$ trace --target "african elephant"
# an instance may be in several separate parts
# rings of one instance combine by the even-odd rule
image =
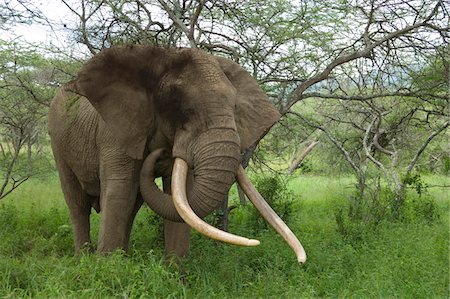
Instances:
[[[101,51],[85,64],[75,79],[63,86],[55,96],[49,111],[49,133],[64,196],[70,211],[76,251],[91,243],[89,216],[92,208],[102,213],[97,250],[102,253],[121,248],[127,250],[133,219],[144,201],[165,219],[164,226],[166,254],[187,255],[191,227],[212,238],[234,244],[249,246],[258,245],[258,241],[236,236],[212,227],[201,219],[219,207],[227,197],[229,190],[237,175],[244,187],[247,179],[240,164],[241,153],[254,143],[279,118],[279,114],[251,76],[234,62],[193,49],[167,49],[138,45],[115,47]],[[282,235],[296,252],[299,261],[304,261],[306,256],[299,242],[248,181],[246,189],[262,214]],[[153,182],[155,177],[163,177],[165,193],[159,190]]]

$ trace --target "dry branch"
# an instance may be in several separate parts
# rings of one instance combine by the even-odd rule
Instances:
[[[297,157],[291,164],[288,169],[287,173],[290,174],[291,174],[298,168],[305,158],[313,149],[319,142],[320,141],[312,141]]]

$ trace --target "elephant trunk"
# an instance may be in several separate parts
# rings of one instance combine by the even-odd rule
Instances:
[[[162,155],[165,150],[163,149],[157,149],[148,155],[143,164],[140,175],[140,188],[141,194],[144,200],[149,206],[150,208],[165,219],[177,222],[182,222],[183,220],[179,215],[173,203],[171,195],[162,192],[157,186],[154,181],[155,179],[155,171],[154,167],[157,160]]]
[[[192,161],[193,167],[192,171],[193,175],[193,182],[192,186],[188,186],[188,201],[196,215],[202,218],[218,208],[227,198],[228,192],[235,179],[237,168],[239,164],[240,151],[239,146],[239,138],[235,130],[218,128],[216,129],[211,129],[201,134],[191,146],[192,157],[179,157],[186,161]],[[179,215],[173,203],[172,196],[164,193],[154,184],[154,164],[163,151],[162,149],[153,151],[144,162],[141,172],[140,184],[141,192],[145,202],[149,205],[151,209],[164,218],[173,221],[182,222],[183,220]]]
[[[194,182],[190,191],[189,203],[197,215],[202,218],[221,206],[228,196],[229,189],[235,180],[236,171],[239,164],[240,154],[239,138],[235,130],[228,129],[211,129],[199,136],[197,141],[193,146],[193,170]]]

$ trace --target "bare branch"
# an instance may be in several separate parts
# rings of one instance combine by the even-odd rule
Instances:
[[[207,0],[199,0],[198,3],[198,5],[193,15],[190,20],[190,27],[189,34],[190,36],[188,37],[190,41],[191,39],[195,41],[194,35],[195,27],[197,24],[198,19],[201,12]],[[194,43],[197,44],[197,42]]]
[[[428,97],[440,99],[445,100],[450,100],[450,97],[447,95],[442,95],[429,93],[425,93],[423,90],[412,91],[396,90],[398,91],[390,92],[376,93],[364,95],[362,94],[349,95],[335,94],[315,92],[310,92],[302,94],[302,99],[311,98],[333,99],[337,99],[347,101],[370,101],[375,99],[392,97],[396,96],[401,97],[420,98],[422,99]]]
[[[365,152],[366,157],[370,159],[376,166],[383,170],[385,170],[385,169],[382,163],[374,158],[370,152],[371,152],[372,144],[369,145],[368,142],[369,135],[372,131],[372,129],[374,125],[378,120],[378,118],[379,117],[375,116],[372,121],[368,126],[364,135],[363,141],[363,145]]]
[[[328,138],[341,152],[344,156],[346,160],[350,165],[356,174],[358,175],[360,170],[352,159],[349,153],[348,152],[340,142],[330,134],[330,132],[322,126],[314,123],[308,120],[298,113],[289,110],[289,114],[292,114],[298,117],[310,126],[319,130],[325,133],[325,134]]]
[[[9,191],[6,191],[6,187],[7,187],[12,176],[14,167],[15,166],[20,153],[21,147],[22,149],[23,141],[22,136],[19,136],[19,140],[17,140],[17,141],[14,148],[13,156],[8,165],[4,174],[4,180],[2,185],[0,189],[0,199],[4,198],[7,194],[8,195],[14,188],[15,183],[12,187]]]
[[[292,174],[299,166],[310,152],[311,152],[316,145],[319,144],[319,141],[312,141],[298,156],[289,167],[287,171],[288,174]]]
[[[185,34],[189,41],[191,48],[197,48],[197,45],[194,38],[194,33],[189,30],[187,26],[183,23],[183,21],[178,18],[175,13],[168,5],[164,0],[158,0],[158,1],[169,16],[169,17],[178,28]],[[200,14],[201,9],[201,7],[199,12]],[[203,7],[203,5],[200,6]]]
[[[86,45],[89,51],[92,55],[94,55],[99,51],[93,45],[90,40],[88,34],[88,28],[87,23],[92,16],[99,10],[104,3],[104,1],[99,1],[92,11],[88,13],[86,9],[86,0],[82,0],[81,3],[81,13],[80,13],[74,8],[65,0],[61,0],[66,6],[69,10],[70,10],[79,18],[80,22],[80,28],[83,44]]]
[[[442,132],[448,128],[450,124],[450,121],[447,121],[443,126],[439,128],[430,135],[428,137],[423,143],[418,150],[410,162],[407,168],[406,172],[406,176],[409,176],[416,164],[419,158],[430,142],[437,136]]]

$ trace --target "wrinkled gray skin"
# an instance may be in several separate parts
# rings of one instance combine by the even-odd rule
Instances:
[[[91,248],[89,216],[92,208],[102,212],[97,251],[103,253],[119,249],[127,249],[133,220],[143,201],[139,191],[139,176],[143,161],[148,154],[158,148],[166,148],[166,153],[155,166],[155,175],[163,178],[165,190],[169,190],[173,159],[178,156],[189,164],[188,200],[196,214],[203,217],[217,208],[223,203],[233,182],[242,152],[256,141],[266,129],[278,120],[279,116],[253,78],[234,62],[191,49],[164,49],[147,46],[123,46],[105,50],[96,55],[86,63],[76,78],[61,88],[51,104],[49,115],[49,133],[65,199],[70,211],[73,226],[76,252],[87,246]],[[153,201],[152,208],[165,218],[165,232],[166,254],[187,255],[190,229],[181,220],[171,204],[154,194],[147,201]]]

